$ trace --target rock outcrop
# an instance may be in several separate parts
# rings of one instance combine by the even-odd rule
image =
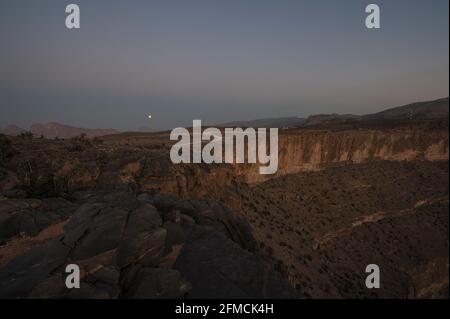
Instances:
[[[264,259],[246,249],[256,249],[256,244],[248,225],[235,214],[219,204],[209,201],[185,201],[172,197],[159,196],[154,198],[144,193],[137,197],[127,193],[102,194],[81,193],[73,204],[63,200],[1,200],[0,212],[3,238],[7,239],[7,243],[0,246],[0,298],[205,298],[216,297],[233,298],[238,296],[243,298],[278,297],[296,298],[297,294]],[[57,223],[63,219],[67,220],[62,231],[42,243],[15,252],[13,258],[7,254],[9,246],[21,247],[20,242],[31,239],[52,223]],[[65,283],[65,269],[68,264],[77,264],[81,271],[81,284],[79,289],[67,289]],[[39,222],[43,210],[48,211],[48,218]],[[221,284],[207,289],[208,281]],[[52,216],[52,208],[62,212]],[[18,233],[25,235],[17,237]]]
[[[23,133],[26,133],[27,131],[25,129],[21,128],[16,125],[9,125],[1,130],[1,134],[2,133],[6,135],[13,136],[17,136]]]

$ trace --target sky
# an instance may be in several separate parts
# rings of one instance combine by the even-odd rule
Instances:
[[[273,117],[296,116],[301,117],[321,113],[342,113],[365,114],[413,102],[440,98],[449,96],[449,0],[318,0],[314,1],[290,0],[73,0],[1,0],[0,5],[0,128],[13,123],[27,129],[32,123],[56,122],[80,127],[97,128],[113,128],[124,131],[148,127],[159,130],[191,125],[194,118],[210,124]],[[65,6],[71,3],[79,4],[81,11],[81,29],[68,31],[65,26]],[[365,6],[374,2],[381,7],[381,29],[370,30],[365,27]]]

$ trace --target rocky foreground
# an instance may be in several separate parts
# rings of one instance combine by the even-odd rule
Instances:
[[[293,298],[298,295],[269,265],[264,259],[255,254],[256,244],[248,225],[225,207],[215,202],[196,200],[178,200],[172,197],[152,197],[144,193],[137,197],[126,193],[94,194],[80,192],[78,201],[72,202],[59,198],[39,200],[0,200],[0,235],[4,244],[0,248],[0,298],[240,298]],[[81,269],[81,288],[69,290],[65,285],[65,267],[69,264],[78,264]]]

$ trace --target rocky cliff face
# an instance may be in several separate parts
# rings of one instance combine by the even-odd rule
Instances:
[[[4,178],[0,183],[0,190],[9,192],[17,186],[29,192],[43,193],[47,192],[66,193],[86,189],[147,191],[156,194],[174,194],[184,198],[210,196],[226,201],[230,207],[239,208],[239,199],[235,197],[235,189],[239,183],[257,183],[295,173],[321,170],[333,167],[382,161],[448,161],[449,152],[448,127],[412,126],[393,128],[330,129],[326,130],[309,129],[281,131],[279,137],[279,163],[277,175],[259,175],[259,165],[249,164],[230,165],[224,164],[205,165],[199,164],[172,165],[168,154],[169,146],[167,136],[161,138],[161,144],[144,144],[130,145],[128,140],[118,135],[101,145],[83,145],[72,148],[71,141],[57,141],[35,140],[31,143],[20,139],[13,139],[15,152],[3,169]],[[135,138],[135,141],[146,140]]]
[[[279,161],[278,176],[301,172],[318,170],[338,166],[384,160],[389,161],[408,161],[419,160],[436,161],[449,160],[449,147],[448,132],[444,130],[417,129],[413,127],[398,129],[370,129],[348,130],[308,130],[288,131],[279,136]],[[270,179],[272,177],[260,175],[257,170],[252,167],[240,171],[247,181],[254,182]]]

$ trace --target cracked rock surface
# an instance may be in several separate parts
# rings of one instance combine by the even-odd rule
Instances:
[[[74,200],[53,199],[35,200],[26,199],[0,200],[0,236],[4,242],[0,247],[0,298],[217,298],[296,298],[296,293],[269,265],[264,259],[255,253],[257,247],[248,224],[223,205],[209,200],[183,200],[169,196],[136,195],[126,192],[100,194],[78,193]],[[81,281],[79,289],[67,289],[65,284],[66,274],[65,269],[68,264],[79,265]],[[39,241],[33,240],[58,223],[62,225],[59,230]],[[24,249],[15,249],[12,257],[7,255],[8,247],[20,247]],[[29,245],[20,245],[25,240]]]

